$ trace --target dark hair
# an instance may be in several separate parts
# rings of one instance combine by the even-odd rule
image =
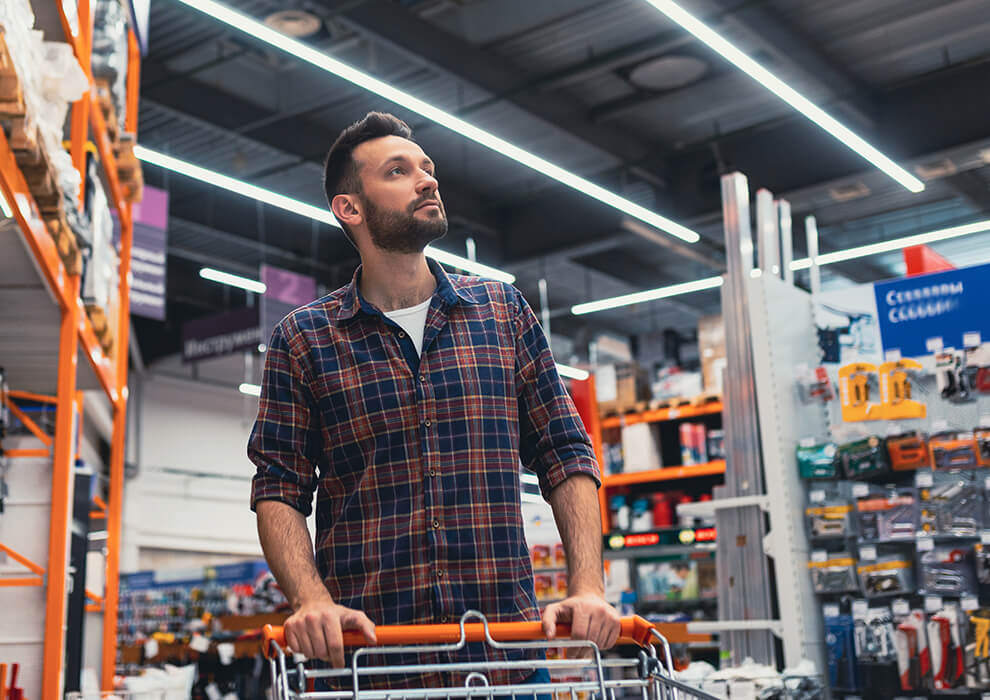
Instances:
[[[358,168],[353,156],[354,148],[367,141],[392,135],[412,141],[412,130],[405,122],[391,114],[380,112],[369,112],[365,117],[344,129],[331,147],[325,160],[323,183],[328,205],[332,207],[332,200],[338,193],[359,194],[362,190]],[[353,235],[341,224],[348,238],[354,243]]]

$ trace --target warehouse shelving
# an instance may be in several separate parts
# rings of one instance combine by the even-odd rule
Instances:
[[[725,474],[726,462],[722,459],[696,465],[663,467],[659,469],[634,472],[627,472],[604,476],[602,482],[603,489],[613,487],[673,480],[677,480]]]
[[[720,400],[713,400],[699,405],[691,404],[653,409],[641,412],[631,413],[618,416],[611,416],[601,419],[601,429],[619,428],[625,425],[632,425],[640,423],[652,423],[691,418],[722,413],[723,408]]]
[[[46,587],[44,616],[41,700],[56,700],[63,695],[66,625],[69,525],[76,435],[81,417],[81,390],[100,389],[107,395],[114,412],[110,457],[109,501],[95,512],[104,516],[108,532],[104,596],[88,591],[89,610],[102,609],[104,613],[102,661],[102,686],[111,690],[116,658],[116,622],[127,394],[127,366],[129,327],[129,287],[132,228],[130,205],[125,201],[117,173],[116,160],[103,116],[95,102],[90,64],[93,30],[92,21],[81,21],[78,33],[74,35],[59,3],[63,28],[92,88],[72,107],[70,153],[85,182],[85,143],[91,138],[95,143],[112,204],[120,221],[119,316],[114,351],[109,356],[103,351],[79,297],[80,278],[69,274],[61,261],[8,142],[0,131],[0,189],[17,226],[0,227],[0,327],[0,366],[4,367],[15,390],[11,398],[55,404],[55,435],[35,434],[43,448],[7,452],[8,457],[52,457],[50,518],[46,567],[37,576]],[[128,38],[128,62],[126,131],[136,132],[139,73],[139,48],[132,30]],[[89,0],[81,0],[78,7],[79,18],[92,18]],[[16,543],[5,543],[5,551],[15,551]]]

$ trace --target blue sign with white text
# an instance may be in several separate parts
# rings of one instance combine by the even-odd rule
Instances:
[[[930,354],[939,346],[959,349],[990,339],[990,315],[986,306],[990,301],[990,265],[976,266],[874,284],[883,351],[899,350],[902,356],[913,357]]]

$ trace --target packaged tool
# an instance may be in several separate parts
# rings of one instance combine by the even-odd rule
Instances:
[[[985,482],[972,472],[936,472],[919,471],[916,475],[920,504],[919,526],[921,532],[932,535],[946,535],[962,537],[976,537],[983,528],[985,503],[984,492]]]
[[[977,688],[985,688],[990,687],[990,610],[982,609],[969,613],[970,631],[970,642],[966,645],[967,686]]]
[[[940,545],[919,554],[919,571],[920,585],[919,592],[926,595],[955,596],[974,595],[978,593],[978,584],[976,579],[972,553],[969,547],[944,546]]]
[[[867,598],[871,598],[892,595],[901,595],[914,592],[915,586],[911,561],[903,557],[894,555],[888,555],[869,563],[860,563],[857,569],[864,594]]]
[[[849,615],[837,615],[824,617],[825,636],[827,651],[828,681],[831,688],[852,691],[859,689],[860,685],[855,653],[854,619]]]
[[[823,365],[811,369],[806,365],[801,365],[796,370],[796,375],[799,397],[804,404],[818,403],[827,403],[835,398],[835,392],[827,371]]]
[[[931,436],[929,443],[934,468],[947,470],[952,469],[971,469],[980,466],[977,451],[977,445],[974,433],[969,431],[944,431]]]
[[[796,451],[796,455],[800,476],[804,479],[835,479],[841,476],[841,463],[838,457],[836,445],[830,442],[817,444],[800,444]]]
[[[922,690],[931,670],[931,661],[927,638],[925,615],[919,610],[912,610],[905,616],[896,621],[896,628],[894,632],[894,641],[897,657],[898,673],[901,691],[917,691]]]
[[[974,546],[975,569],[977,580],[980,584],[990,584],[990,546],[978,541]]]
[[[964,659],[963,624],[969,624],[961,615],[961,611],[956,603],[946,603],[941,610],[930,616],[927,624],[932,663],[932,675],[933,687],[937,690],[945,690],[960,686],[964,679]]]
[[[966,357],[964,351],[948,348],[935,354],[935,372],[937,388],[943,399],[954,402],[964,402],[972,399],[972,391],[970,375],[966,370]]]
[[[911,398],[911,384],[908,371],[921,371],[922,365],[915,360],[905,358],[892,362],[886,362],[879,367],[880,390],[882,402],[878,409],[870,413],[870,417],[884,418],[888,420],[915,419],[926,417],[926,405]]]
[[[853,518],[853,508],[847,496],[838,489],[817,489],[808,494],[810,503],[805,512],[810,536],[816,538],[843,538],[848,537],[855,533],[855,522]]]
[[[888,473],[890,468],[885,441],[876,435],[870,437],[841,445],[838,449],[838,453],[841,460],[844,473],[848,479],[867,478]]]
[[[856,496],[856,509],[859,531],[863,538],[869,540],[888,540],[913,539],[917,533],[918,516],[918,499],[916,489],[909,487],[882,487],[857,484],[862,490],[854,490]]]
[[[981,466],[990,467],[990,428],[982,427],[974,430],[974,436],[976,447],[977,458]]]
[[[896,694],[900,686],[896,663],[897,657],[894,639],[894,626],[890,609],[886,607],[869,607],[864,610],[854,604],[853,608],[855,649],[859,668],[859,677],[864,688],[869,688],[874,697],[891,697]]]
[[[916,432],[908,433],[886,437],[886,443],[891,469],[896,472],[903,471],[910,471],[932,467],[931,455],[928,442],[923,434]]]
[[[850,422],[869,420],[871,410],[875,411],[879,405],[870,403],[870,386],[871,378],[877,370],[875,365],[868,363],[853,363],[841,367],[838,372],[839,380],[839,389],[843,421]]]
[[[808,564],[815,593],[836,593],[859,592],[859,587],[855,565],[855,560],[848,552],[844,552],[828,554],[822,551],[812,552],[812,560]]]

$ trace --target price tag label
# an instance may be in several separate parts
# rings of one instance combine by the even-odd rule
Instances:
[[[864,483],[857,483],[853,485],[852,491],[853,497],[858,498],[866,497],[869,493],[869,485]]]
[[[980,416],[979,427],[990,428],[990,414],[984,414]]]
[[[990,700],[990,693],[982,693],[981,696],[981,700]]]
[[[924,488],[931,487],[933,486],[933,476],[931,472],[918,472],[916,475],[916,486]]]
[[[194,635],[189,643],[189,647],[197,652],[204,653],[208,651],[210,642],[205,636],[199,635]]]
[[[149,639],[144,644],[144,650],[145,658],[150,660],[156,657],[159,652],[159,644],[157,640],[153,639]]]
[[[943,341],[941,337],[934,337],[926,340],[926,348],[928,352],[933,353],[940,352],[943,348]]]
[[[831,603],[823,605],[823,614],[825,618],[832,617],[837,617],[840,613],[840,609],[838,604]]]
[[[884,356],[885,362],[897,362],[902,359],[901,353],[899,349],[892,349],[885,351]]]
[[[675,419],[679,417],[680,415],[680,410],[676,408],[670,408],[668,414],[668,418],[671,419]]]
[[[977,610],[980,606],[978,598],[974,596],[963,596],[960,601],[960,606],[963,611],[970,611]]]
[[[981,333],[977,331],[972,332],[966,332],[963,336],[963,342],[964,348],[977,348],[982,344]]]
[[[943,609],[943,602],[941,596],[925,596],[924,603],[925,611],[929,613],[934,613]]]
[[[799,442],[800,447],[805,448],[809,448],[813,447],[816,443],[816,439],[813,437],[803,437]]]
[[[910,612],[910,606],[907,600],[901,599],[897,599],[892,602],[892,611],[895,616],[907,616]]]
[[[990,545],[990,530],[985,530],[981,532],[981,543],[988,545]]]
[[[860,559],[866,561],[872,561],[876,560],[877,556],[877,552],[876,547],[872,545],[860,547]]]
[[[226,666],[231,664],[235,655],[235,647],[233,643],[227,642],[217,644],[217,652],[221,665]]]
[[[990,491],[990,476],[989,476],[985,478],[985,490]]]
[[[917,551],[922,552],[930,551],[934,549],[934,540],[931,536],[919,535],[916,543]]]
[[[865,618],[868,613],[868,602],[865,600],[856,600],[852,602],[852,613],[854,618]]]
[[[828,555],[827,550],[814,550],[811,554],[811,560],[814,562],[823,562],[827,561]]]
[[[809,493],[809,501],[813,503],[821,503],[825,501],[826,495],[825,490],[814,490]],[[990,484],[990,477],[987,476],[988,484]]]

